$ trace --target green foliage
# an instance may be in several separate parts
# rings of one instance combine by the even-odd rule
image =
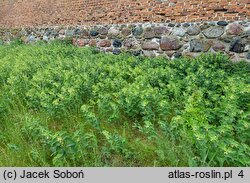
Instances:
[[[194,59],[183,58],[173,61],[169,61],[163,58],[150,58],[136,57],[126,54],[117,56],[100,53],[93,48],[77,48],[63,42],[54,42],[49,44],[25,45],[20,44],[0,46],[0,117],[3,121],[0,126],[0,130],[6,132],[0,135],[0,147],[7,157],[21,151],[27,152],[26,162],[19,162],[20,165],[57,166],[250,166],[250,161],[250,69],[250,64],[245,62],[233,63],[226,57],[222,55],[203,55]],[[15,133],[21,139],[16,142],[14,134],[7,132],[17,125],[20,125]],[[5,156],[0,154],[0,164],[6,165]],[[27,144],[34,144],[30,148]],[[17,155],[15,161],[19,160]]]

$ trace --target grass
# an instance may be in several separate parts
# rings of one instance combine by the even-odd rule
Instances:
[[[250,123],[249,119],[250,111],[250,68],[249,63],[243,62],[233,63],[226,57],[222,55],[207,54],[194,59],[182,58],[172,61],[161,58],[153,58],[135,57],[128,54],[122,54],[117,56],[100,53],[92,48],[79,48],[60,42],[54,42],[50,44],[38,43],[34,45],[13,44],[0,46],[0,166],[81,166],[94,167],[167,166],[250,166]]]

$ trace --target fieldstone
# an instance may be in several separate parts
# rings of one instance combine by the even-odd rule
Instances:
[[[99,27],[97,30],[98,33],[102,35],[107,35],[108,33],[108,29],[105,27]]]
[[[120,31],[113,27],[111,27],[108,32],[108,35],[112,37],[114,36],[114,37],[119,35],[120,33]]]
[[[78,46],[82,47],[86,45],[88,43],[83,39],[77,39],[77,41],[76,41]]]
[[[122,52],[118,49],[114,49],[113,52],[114,55],[118,55]]]
[[[173,30],[173,35],[181,37],[184,37],[186,33],[186,31],[182,28],[177,28]]]
[[[73,37],[74,33],[74,30],[66,30],[65,33],[66,36],[69,37]]]
[[[113,48],[111,47],[107,48],[106,47],[105,52],[113,52]]]
[[[99,46],[102,47],[110,47],[111,46],[111,42],[108,40],[102,40],[99,42]]]
[[[90,40],[89,42],[89,46],[96,46],[97,44],[96,40],[92,39],[94,40]]]
[[[237,23],[232,23],[228,25],[227,29],[226,33],[227,31],[227,34],[232,35],[238,35],[242,33],[244,29],[243,26]]]
[[[179,52],[175,52],[177,53],[174,53],[174,58],[180,58],[182,55],[183,54]]]
[[[159,44],[155,42],[151,41],[149,42],[144,42],[142,45],[142,49],[147,50],[158,50],[159,48]]]
[[[144,29],[144,33],[143,37],[147,39],[154,38],[156,34],[155,34],[154,30],[150,27],[148,27]]]
[[[88,38],[90,36],[89,32],[85,29],[82,29],[79,36],[81,37]]]
[[[217,25],[216,24],[216,23],[212,21],[213,22],[209,22],[208,25],[213,26]]]
[[[129,28],[123,28],[121,32],[122,35],[125,36],[129,36],[131,33],[131,29]]]
[[[169,23],[168,26],[171,27],[175,27],[175,24],[173,23]]]
[[[228,22],[226,21],[219,21],[218,20],[217,25],[222,26],[227,26],[228,24]]]
[[[189,27],[190,25],[190,23],[183,23],[182,26],[185,27]]]
[[[136,39],[132,38],[131,38],[124,40],[124,46],[129,49],[133,48],[136,44]]]
[[[250,59],[250,53],[249,51],[246,55],[246,58],[249,59]]]
[[[35,42],[36,40],[35,36],[31,35],[29,36],[28,37],[27,41],[30,42]]]
[[[152,51],[143,51],[143,55],[147,57],[155,57],[155,53]]]
[[[192,35],[198,35],[199,34],[201,30],[199,26],[195,25],[190,27],[187,29],[187,34]]]
[[[82,32],[80,28],[76,28],[75,30],[74,28],[74,33],[73,34],[77,36],[79,36],[83,33]]]
[[[47,41],[49,41],[49,37],[45,35],[43,37],[43,41],[49,42]]]
[[[246,45],[244,41],[240,38],[236,37],[238,38],[236,38],[231,42],[229,50],[230,51],[237,53],[241,53],[244,52],[245,46]]]
[[[105,39],[107,36],[108,35],[104,35],[100,34],[97,36],[101,39]]]
[[[163,51],[176,50],[180,49],[182,45],[181,44],[179,40],[176,36],[165,36],[164,38],[163,36],[160,42],[160,47]]]
[[[224,44],[219,41],[216,41],[213,46],[214,47],[212,47],[214,51],[224,51],[226,47],[225,46]]]
[[[210,46],[210,44],[208,42],[200,40],[194,39],[190,41],[190,52],[207,52],[209,50]]]
[[[142,54],[142,50],[133,50],[132,53],[134,56],[138,56]]]
[[[91,30],[90,33],[90,35],[94,37],[98,35],[99,33],[95,30]]]
[[[115,39],[113,42],[113,46],[116,48],[122,47],[122,41],[118,39]]]
[[[211,39],[220,37],[224,32],[224,29],[221,27],[211,27],[207,29],[202,32],[207,38]]]
[[[159,38],[163,35],[167,34],[169,31],[166,27],[161,26],[159,27],[155,27],[153,28],[155,35],[155,37]]]
[[[132,31],[133,35],[137,37],[141,36],[143,32],[143,28],[141,26],[137,26],[133,28]]]

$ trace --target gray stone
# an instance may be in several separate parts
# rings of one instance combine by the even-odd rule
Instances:
[[[30,42],[35,42],[36,40],[35,36],[31,35],[29,36],[28,37],[27,41]]]
[[[152,27],[148,27],[144,29],[144,33],[143,37],[147,39],[150,39],[155,37],[156,35],[154,29],[150,28]]]
[[[74,35],[79,36],[82,34],[82,30],[80,28],[76,28],[74,31]]]
[[[133,28],[132,31],[133,35],[137,37],[142,35],[143,31],[143,28],[141,26],[137,26]]]
[[[115,49],[111,52],[115,55],[118,55],[122,52],[118,49]]]
[[[230,51],[237,53],[241,53],[244,52],[245,47],[246,45],[242,39],[238,37],[236,38],[231,42],[229,50]]]
[[[194,39],[190,41],[190,52],[205,52],[209,50],[210,46],[207,42],[200,40]]]
[[[93,38],[94,37],[98,35],[100,33],[96,32],[98,31],[92,30],[91,29],[90,34]]]
[[[218,20],[217,25],[222,26],[227,26],[228,24],[228,22],[226,21],[219,21]]]
[[[122,41],[118,39],[115,39],[113,42],[113,46],[116,48],[118,48],[122,47]]]
[[[154,52],[152,51],[143,51],[143,55],[147,57],[155,57],[156,56]]]
[[[250,59],[250,53],[249,51],[246,55],[246,58],[249,59]]]
[[[182,55],[183,54],[179,52],[175,52],[177,53],[174,53],[174,58],[180,58]]]
[[[132,53],[134,56],[138,56],[142,54],[142,50],[133,50]]]
[[[198,35],[199,34],[201,30],[199,26],[195,25],[190,27],[187,29],[187,34],[192,35]]]
[[[163,36],[160,42],[160,48],[164,51],[176,50],[180,49],[182,45],[181,44],[179,40],[176,36],[165,36],[164,38]]]
[[[65,33],[66,36],[69,37],[73,37],[74,33],[74,30],[66,30]]]
[[[129,49],[134,48],[137,44],[137,40],[134,38],[131,38],[124,40],[124,46]]]
[[[185,27],[189,27],[190,25],[190,23],[183,23],[182,26]]]
[[[221,27],[211,27],[203,31],[203,33],[207,38],[211,39],[220,37],[224,32],[224,29]]]
[[[181,37],[184,37],[186,33],[186,31],[182,28],[177,28],[173,30],[173,35]]]
[[[48,42],[49,40],[48,36],[44,35],[43,37],[43,41],[44,41]]]
[[[175,27],[175,24],[173,23],[169,23],[168,26],[171,27]]]
[[[144,42],[142,45],[142,49],[147,50],[158,50],[159,48],[159,44],[155,42],[149,41],[151,42]]]

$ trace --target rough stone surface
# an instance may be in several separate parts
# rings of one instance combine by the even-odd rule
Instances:
[[[240,53],[244,52],[245,46],[246,45],[243,41],[243,40],[237,37],[237,38],[234,39],[230,45],[230,46],[229,50],[233,52]]]
[[[192,35],[198,35],[200,33],[201,29],[199,26],[195,25],[195,26],[188,27],[187,32],[187,34]]]
[[[108,32],[108,35],[111,37],[115,37],[119,35],[120,33],[121,32],[117,29],[113,27],[111,27]]]
[[[100,47],[110,47],[111,46],[111,42],[108,40],[101,40],[99,44]]]
[[[147,50],[158,50],[159,48],[159,44],[155,42],[151,42],[153,41],[149,42],[144,42],[142,45],[142,49]]]
[[[186,33],[186,31],[182,28],[177,28],[173,30],[173,35],[181,37],[184,37]]]
[[[180,49],[182,45],[181,44],[177,37],[173,36],[167,36],[169,37],[165,36],[167,37],[162,37],[160,44],[160,47],[163,51],[176,50]]]
[[[94,37],[98,35],[99,33],[97,31],[93,30],[91,32],[90,30],[90,35]]]
[[[228,24],[228,22],[226,21],[219,21],[218,20],[217,25],[222,26],[227,26]]]
[[[71,39],[73,45],[82,47],[83,46],[94,46],[101,51],[117,54],[124,51],[137,55],[156,56],[161,55],[168,58],[175,58],[179,55],[188,56],[197,56],[203,52],[211,51],[212,52],[222,52],[228,55],[234,59],[242,58],[247,60],[249,58],[250,44],[250,21],[236,21],[226,25],[229,21],[222,22],[211,21],[205,22],[171,23],[167,23],[161,24],[148,22],[144,24],[140,23],[135,24],[113,25],[83,26],[71,26],[64,27],[60,26],[24,28],[20,29],[0,29],[0,41],[2,45],[16,39],[20,39],[25,43],[32,43],[41,40],[48,42],[58,39]]]
[[[137,27],[133,28],[132,32],[135,37],[141,36],[143,32],[143,28],[140,26],[135,26]]]
[[[224,29],[221,27],[211,27],[207,29],[203,31],[202,31],[205,36],[210,39],[217,38],[221,36],[224,32]]]
[[[190,41],[190,51],[193,52],[207,52],[209,50],[210,46],[208,43],[208,42],[201,40],[194,39]]]
[[[227,30],[227,34],[231,35],[235,35],[236,36],[242,33],[244,29],[243,26],[237,23],[232,23],[228,25]]]
[[[154,38],[156,35],[154,29],[150,27],[146,28],[145,28],[144,32],[144,36],[143,37],[147,39]]]
[[[250,59],[250,53],[249,51],[246,55],[246,58],[249,59]]]
[[[116,48],[118,48],[122,47],[122,41],[118,39],[115,39],[113,42],[113,46]]]
[[[119,55],[121,53],[120,49],[114,49],[113,52],[114,55]]]
[[[218,41],[216,41],[212,47],[214,51],[224,51],[226,47],[222,42]]]

